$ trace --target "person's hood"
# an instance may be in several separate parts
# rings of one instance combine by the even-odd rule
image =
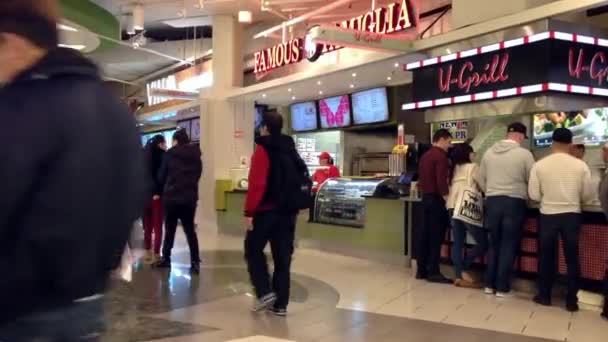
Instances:
[[[292,137],[285,135],[278,136],[265,136],[256,138],[256,143],[262,146],[266,149],[270,151],[276,151],[285,153],[286,152],[292,152],[296,150],[295,142]]]
[[[499,154],[508,152],[512,150],[520,148],[519,144],[513,141],[507,140],[503,140],[493,145],[492,149],[491,147],[492,152],[497,153]]]
[[[179,145],[174,147],[169,150],[169,153],[175,158],[179,160],[188,161],[200,159],[201,155],[200,148],[198,144],[189,144],[185,145]]]
[[[46,56],[41,59],[38,63],[28,70],[20,74],[15,80],[15,82],[26,82],[30,80],[49,79],[66,76],[78,76],[99,79],[99,69],[95,64],[86,58],[79,52],[73,49],[63,48],[56,48],[48,52]]]

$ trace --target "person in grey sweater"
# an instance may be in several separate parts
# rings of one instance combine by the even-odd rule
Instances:
[[[517,122],[508,126],[506,139],[495,144],[484,154],[476,180],[478,184],[486,196],[485,221],[490,234],[490,248],[488,254],[488,266],[485,279],[485,292],[490,295],[495,293],[499,297],[507,296],[511,289],[511,275],[514,262],[521,239],[527,206],[528,190],[528,183],[530,172],[535,162],[531,152],[520,146],[527,137],[527,126]]]

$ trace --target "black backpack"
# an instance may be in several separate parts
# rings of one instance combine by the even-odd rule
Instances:
[[[305,163],[297,152],[293,151],[276,153],[274,162],[276,167],[274,175],[274,181],[276,185],[276,192],[275,197],[278,211],[292,213],[297,213],[298,211],[310,208],[311,204],[311,196],[313,183],[310,176],[308,169]]]

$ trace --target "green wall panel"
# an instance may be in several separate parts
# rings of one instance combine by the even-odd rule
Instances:
[[[120,24],[118,20],[114,15],[90,0],[60,0],[62,15],[64,18],[86,28],[92,32],[114,39],[120,39]],[[115,44],[102,39],[98,50],[103,49],[107,49]]]

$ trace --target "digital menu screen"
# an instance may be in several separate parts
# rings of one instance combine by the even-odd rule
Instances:
[[[389,120],[389,109],[386,88],[378,88],[352,94],[352,103],[354,123],[358,125],[363,124],[368,124],[384,122]]]
[[[608,108],[595,108],[580,111],[547,113],[534,115],[534,128],[533,137],[535,146],[539,147],[550,146],[552,143],[552,136],[555,129],[560,128],[567,128],[573,133],[574,139],[574,143],[589,145],[598,145],[608,140]]]
[[[309,102],[294,104],[291,107],[291,122],[293,131],[298,132],[309,131],[318,129],[317,108],[315,102]]]
[[[319,108],[321,124],[321,127],[325,129],[330,128],[338,128],[350,126],[351,122],[351,112],[349,96],[348,95],[339,96],[323,99],[319,101]]]
[[[191,123],[191,140],[194,141],[200,141],[201,136],[200,131],[200,119],[193,119]]]

